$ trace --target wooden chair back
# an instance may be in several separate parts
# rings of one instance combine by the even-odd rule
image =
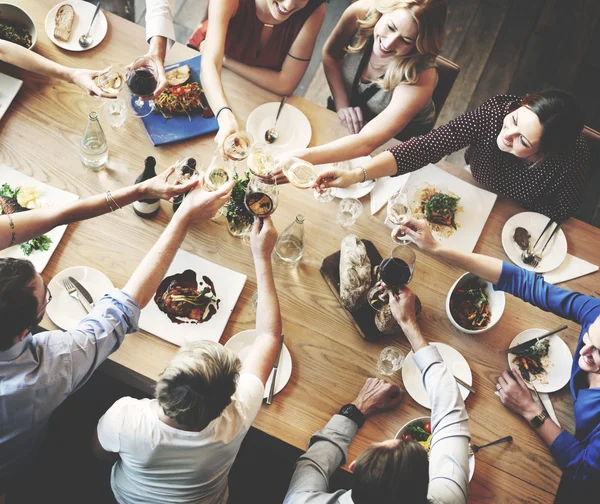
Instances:
[[[586,126],[583,131],[583,135],[587,142],[591,152],[591,168],[587,186],[583,201],[576,215],[580,219],[596,226],[600,228],[600,132],[594,130]]]
[[[460,67],[453,62],[440,56],[437,56],[436,61],[438,68],[438,82],[433,94],[432,99],[435,106],[435,119],[436,121],[443,106],[449,94],[460,71]]]

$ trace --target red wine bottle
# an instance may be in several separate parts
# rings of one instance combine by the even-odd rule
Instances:
[[[133,209],[137,215],[143,218],[151,218],[157,215],[160,208],[160,198],[148,198],[136,201],[133,204]],[[155,168],[156,164],[155,157],[150,156],[145,159],[143,172],[139,175],[135,181],[135,184],[139,184],[156,176]]]

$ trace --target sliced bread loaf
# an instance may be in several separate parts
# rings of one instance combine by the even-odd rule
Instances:
[[[73,7],[69,4],[65,4],[60,7],[57,12],[55,18],[55,22],[54,37],[59,40],[67,42],[71,35],[75,14]]]

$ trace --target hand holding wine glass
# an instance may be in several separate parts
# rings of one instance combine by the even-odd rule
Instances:
[[[130,66],[126,78],[127,85],[134,96],[130,102],[133,113],[139,117],[144,117],[150,114],[153,110],[154,104],[151,98],[153,97],[158,85],[158,69],[154,58],[148,56],[144,56],[137,59]]]
[[[402,192],[397,192],[388,200],[387,207],[387,217],[390,222],[395,225],[398,226],[406,224],[412,216],[412,212],[410,206],[406,193]],[[395,228],[392,232],[392,240],[396,243],[406,245],[412,241],[409,237],[398,228]]]
[[[111,94],[110,92],[104,91],[98,83],[98,79],[103,75],[111,70],[111,66],[103,70],[73,69],[71,69],[69,80],[74,84],[80,87],[87,95],[105,98],[115,98],[116,94]]]
[[[410,282],[414,271],[416,260],[416,256],[413,250],[409,246],[403,245],[399,245],[392,250],[389,257],[383,260],[379,267],[377,272],[378,280],[373,288],[371,288],[368,294],[368,301],[371,307],[378,311],[382,311],[388,303],[389,291],[396,292],[402,287],[406,285]]]
[[[319,173],[315,181],[315,188],[319,187],[321,189],[338,187],[341,188],[345,188],[350,186],[363,180],[364,175],[361,169],[357,169],[347,170],[339,168],[330,168]]]
[[[169,178],[174,174],[179,162],[172,165],[161,174],[146,181],[141,183],[145,198],[159,198],[165,200],[169,200],[174,197],[188,192],[196,187],[199,182],[197,178],[191,178],[184,182],[177,177],[177,183],[170,183]]]
[[[244,202],[247,209],[250,213],[256,217],[265,217],[272,214],[278,206],[278,191],[275,177],[271,176],[263,177],[251,177],[247,187]]]

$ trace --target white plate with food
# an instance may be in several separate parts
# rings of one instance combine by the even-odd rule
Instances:
[[[257,336],[256,330],[245,330],[231,337],[224,346],[235,352],[243,363],[248,355]],[[287,347],[284,342],[282,349],[275,386],[274,393],[277,394],[286,386],[290,379],[292,372],[292,362],[291,355]],[[271,373],[265,385],[264,399],[268,397],[272,381],[273,371]]]
[[[278,133],[278,138],[274,143],[270,144],[270,148],[275,156],[281,155],[305,148],[309,145],[312,135],[312,129],[309,121],[305,114],[297,108],[285,102],[275,128]],[[266,131],[272,128],[280,103],[278,102],[270,102],[259,106],[251,112],[247,120],[246,129],[253,137],[255,142],[265,142],[265,135]]]
[[[8,212],[19,211],[21,207],[28,209],[50,206],[58,206],[78,199],[77,195],[50,186],[0,163],[0,193],[2,197],[1,214],[4,207]],[[0,251],[0,257],[11,257],[30,260],[38,272],[42,273],[67,229],[67,225],[56,227],[40,237],[20,245],[12,246]]]
[[[436,240],[450,247],[466,252],[472,252],[485,225],[498,195],[475,186],[433,165],[429,165],[423,168],[411,173],[403,189],[409,197],[409,201],[414,217],[426,219]]]
[[[462,332],[469,334],[478,334],[488,331],[501,319],[505,306],[505,292],[494,290],[493,284],[482,279],[471,273],[465,273],[451,286],[446,299],[446,313],[452,325]]]
[[[22,81],[2,73],[0,73],[0,120],[8,109],[10,105],[20,89],[24,81]]]
[[[345,188],[333,188],[332,191],[335,197],[342,199],[343,198],[352,198],[359,199],[367,195],[374,189],[376,182],[375,180],[368,180],[363,183],[357,183]],[[363,166],[371,160],[371,156],[364,156],[362,157],[353,159],[349,161],[338,163],[338,167],[349,170]],[[319,168],[326,169],[332,168],[335,164],[331,164]]]
[[[148,332],[179,346],[189,341],[198,341],[202,340],[219,341],[246,282],[246,276],[230,269],[183,250],[179,249],[153,298],[141,312],[139,327]]]
[[[534,383],[536,390],[541,393],[551,393],[562,389],[570,380],[573,357],[568,346],[558,335],[555,334],[541,340],[525,352],[520,354],[522,359],[525,358],[525,362],[517,360],[519,358],[512,353],[508,353],[508,364],[511,369],[522,370],[521,375],[529,387],[533,389],[530,383]],[[513,347],[545,333],[549,330],[536,328],[526,330],[517,335],[510,343],[509,348]]]
[[[403,440],[410,439],[419,442],[425,449],[429,456],[431,436],[431,417],[427,416],[413,419],[402,426],[394,438]],[[473,452],[469,448],[469,456],[468,460],[469,466],[469,475],[468,479],[470,483],[473,476],[475,468],[475,457]]]
[[[533,246],[549,221],[548,217],[542,214],[534,212],[522,212],[515,215],[508,220],[502,229],[501,238],[504,251],[512,262],[521,268],[538,273],[543,273],[554,270],[560,266],[567,256],[567,241],[563,230],[559,229],[552,238],[545,250],[541,260],[536,268],[524,263],[521,258],[523,250],[522,246],[526,247],[528,241]],[[541,250],[551,233],[550,229],[541,240],[536,248]],[[517,242],[521,243],[521,247]]]
[[[58,326],[64,330],[70,331],[74,329],[78,324],[88,313],[80,301],[70,296],[64,285],[63,280],[70,276],[79,282],[88,292],[96,304],[107,292],[114,288],[114,286],[110,279],[103,273],[93,268],[85,266],[75,266],[62,271],[53,278],[48,285],[53,300],[47,306],[46,311],[50,319]]]
[[[48,13],[45,20],[45,29],[47,36],[57,46],[70,51],[85,51],[93,48],[100,44],[107,34],[108,26],[107,19],[102,9],[99,10],[93,25],[90,31],[90,35],[93,40],[89,47],[84,48],[80,46],[79,41],[80,36],[85,35],[89,28],[97,5],[81,0],[74,0],[59,3],[52,8]],[[57,28],[57,19],[59,19],[59,25]]]
[[[411,350],[406,357],[402,371],[402,376],[404,385],[407,392],[417,403],[426,408],[431,409],[428,395],[423,384],[422,375],[413,359],[413,353]],[[472,385],[472,374],[469,365],[464,357],[455,349],[448,345],[441,343],[430,343],[438,348],[440,354],[451,373],[469,385]],[[462,386],[457,384],[464,401],[471,392]]]

